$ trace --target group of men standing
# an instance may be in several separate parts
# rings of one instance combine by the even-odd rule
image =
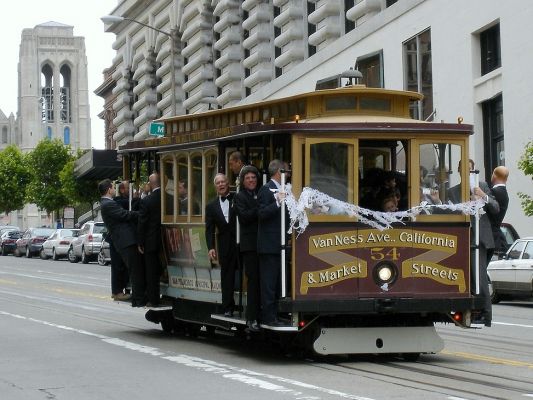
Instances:
[[[131,300],[133,307],[156,306],[160,303],[159,282],[161,267],[159,256],[161,248],[161,204],[160,179],[158,173],[153,173],[149,178],[150,194],[133,202],[130,211],[130,204],[127,183],[121,182],[121,196],[116,196],[115,186],[109,178],[99,182],[98,189],[101,196],[101,212],[103,221],[108,231],[108,238],[111,248],[111,265],[112,297],[116,300]],[[131,285],[131,295],[128,291],[128,280]]]
[[[278,320],[276,302],[279,297],[281,282],[280,270],[281,260],[281,217],[284,194],[281,190],[281,176],[286,164],[280,160],[272,160],[268,167],[270,181],[258,189],[260,174],[254,166],[246,165],[240,152],[231,154],[229,165],[234,174],[238,176],[236,194],[230,193],[229,178],[224,174],[220,173],[215,176],[214,181],[217,197],[207,204],[205,213],[206,231],[206,241],[210,259],[219,263],[221,270],[222,304],[225,317],[231,317],[235,309],[234,299],[235,281],[235,273],[240,257],[247,279],[247,300],[246,317],[248,329],[252,331],[259,331],[259,322],[272,326],[278,326],[284,324]]]

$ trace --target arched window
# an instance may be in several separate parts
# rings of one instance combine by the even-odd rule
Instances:
[[[70,145],[70,129],[69,127],[65,127],[64,130],[64,144],[66,145]]]
[[[52,138],[52,129],[51,127],[47,127],[47,138],[51,140]]]
[[[60,111],[61,121],[69,123],[71,122],[71,109],[70,105],[71,87],[71,71],[68,65],[63,65],[60,70]]]
[[[54,121],[54,113],[53,106],[54,102],[53,89],[53,71],[50,65],[47,64],[42,67],[41,73],[41,86],[42,90],[41,105],[42,121],[45,122],[50,121]]]

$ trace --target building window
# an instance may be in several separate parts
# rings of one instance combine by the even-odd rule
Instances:
[[[490,181],[491,174],[494,168],[501,165],[505,165],[504,133],[503,112],[503,98],[501,94],[496,97],[482,103],[482,104],[484,139],[484,155],[485,163],[486,181]]]
[[[426,120],[433,112],[432,74],[431,45],[431,35],[429,29],[403,43],[404,59],[405,88],[410,91],[420,92],[424,95],[424,99],[411,105],[410,109],[412,118]]]
[[[8,142],[8,136],[7,127],[4,126],[2,129],[2,144],[7,144]]]
[[[47,137],[50,141],[52,138],[52,129],[51,127],[47,127]]]
[[[309,15],[313,13],[315,11],[316,7],[315,3],[312,1],[307,1],[307,19],[305,20],[308,20]],[[316,32],[316,26],[308,21],[307,26],[307,37],[309,38],[310,36]],[[316,46],[311,45],[308,41],[307,51],[308,49],[308,57],[310,57],[316,53]]]
[[[70,145],[70,129],[69,127],[65,127],[64,130],[64,135],[63,133],[64,139],[63,137],[65,146],[66,145]]]
[[[347,33],[354,29],[355,29],[355,21],[350,20],[346,18],[346,14],[350,9],[354,7],[355,3],[355,0],[344,0],[345,28],[345,33]]]
[[[383,58],[383,52],[379,50],[379,52],[363,56],[358,58],[356,64],[356,68],[363,74],[362,83],[369,87],[375,87],[382,88],[384,87]]]
[[[500,35],[500,26],[498,24],[481,33],[480,36],[481,60],[481,75],[484,75],[500,67],[501,67],[501,58]]]

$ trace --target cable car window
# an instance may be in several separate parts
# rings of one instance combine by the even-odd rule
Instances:
[[[359,101],[359,108],[362,110],[373,110],[391,112],[391,103],[390,99],[370,98],[366,97],[362,97]]]
[[[462,199],[461,180],[461,175],[458,171],[461,154],[462,149],[460,145],[445,143],[429,143],[420,145],[419,168],[419,201],[431,204],[441,204],[450,202],[457,203],[468,200]]]
[[[216,196],[216,192],[215,188],[213,184],[214,178],[217,172],[217,156],[216,152],[208,152],[205,157],[205,177],[204,181],[206,186],[207,196],[206,194],[206,199],[212,199]]]
[[[356,110],[356,100],[357,100],[355,96],[337,96],[335,97],[327,97],[325,100],[325,107],[326,111],[341,110]]]
[[[192,215],[197,216],[201,215],[202,193],[203,188],[202,181],[202,154],[194,154],[191,158],[191,165],[192,169],[191,174],[191,194]]]
[[[310,168],[309,183],[310,187],[326,194],[336,199],[346,202],[352,202],[353,196],[353,156],[354,152],[353,145],[343,143],[325,142],[310,145]]]
[[[188,162],[187,155],[181,155],[177,157],[178,171],[178,215],[185,216],[188,214],[188,207],[189,199],[188,192],[189,194],[188,179]]]
[[[164,192],[163,201],[163,208],[165,216],[173,218],[174,212],[174,163],[172,158],[166,158],[163,162],[163,188]]]

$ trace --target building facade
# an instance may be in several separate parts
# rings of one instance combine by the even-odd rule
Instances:
[[[313,90],[318,80],[354,67],[362,71],[366,85],[417,91],[425,95],[425,99],[412,107],[412,115],[420,119],[438,121],[463,121],[474,126],[475,134],[471,137],[470,154],[485,181],[489,180],[492,168],[505,164],[511,171],[508,187],[511,201],[506,220],[514,225],[521,235],[531,234],[531,218],[524,218],[517,192],[533,194],[532,181],[518,170],[517,164],[526,144],[533,137],[529,131],[533,117],[530,111],[533,87],[526,67],[533,59],[532,29],[533,3],[527,0],[517,0],[504,8],[498,0],[323,0],[160,0],[156,1],[124,0],[110,13],[127,19],[122,22],[108,24],[105,30],[115,33],[117,54],[114,60],[116,86],[113,91],[117,96],[114,138],[118,145],[147,136],[150,121],[163,115],[193,113],[215,107],[224,107]],[[132,19],[158,29],[163,33],[136,23]]]
[[[16,119],[12,113],[8,119],[0,111],[0,150],[10,144],[15,144],[24,152],[32,151],[43,138],[60,139],[65,145],[70,145],[73,151],[91,148],[91,130],[85,38],[74,36],[72,26],[54,22],[47,22],[30,29],[24,29],[21,36],[18,69],[18,107]],[[32,226],[55,225],[46,212],[30,204],[23,209],[2,217],[2,221],[24,228]]]

